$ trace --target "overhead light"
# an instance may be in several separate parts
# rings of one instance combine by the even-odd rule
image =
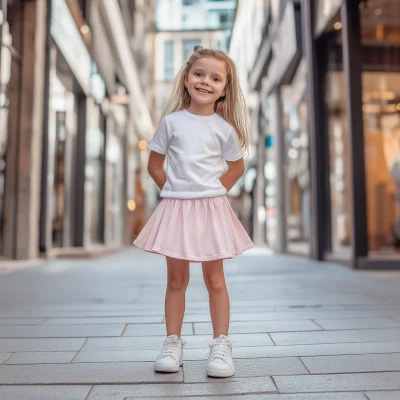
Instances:
[[[337,21],[334,25],[334,29],[336,30],[340,30],[342,27],[342,23],[338,21],[338,23]]]
[[[142,150],[146,150],[148,146],[148,144],[146,140],[140,140],[138,143],[138,147]]]
[[[136,204],[134,200],[129,200],[127,203],[127,207],[129,210],[130,211],[134,211],[136,208]]]
[[[90,30],[89,26],[87,24],[83,24],[80,29],[81,33],[84,35],[88,34]]]
[[[378,16],[382,15],[383,11],[382,8],[378,8],[376,9],[375,9],[374,13],[377,17]]]

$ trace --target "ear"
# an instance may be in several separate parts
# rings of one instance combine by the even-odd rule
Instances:
[[[186,74],[184,77],[184,84],[187,89],[188,80],[188,76]]]

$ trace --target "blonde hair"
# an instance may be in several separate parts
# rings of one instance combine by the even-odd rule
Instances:
[[[232,59],[226,55],[223,51],[203,48],[200,46],[196,46],[193,53],[182,67],[174,81],[172,92],[163,111],[162,117],[163,117],[173,112],[188,108],[190,104],[191,98],[185,86],[185,80],[194,62],[200,58],[211,57],[224,62],[227,70],[227,81],[225,89],[225,95],[217,100],[214,107],[216,113],[232,125],[237,132],[242,149],[247,153],[249,145],[250,139],[246,106],[244,97],[240,87],[235,65]]]

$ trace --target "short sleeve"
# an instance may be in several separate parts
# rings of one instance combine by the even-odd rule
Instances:
[[[222,156],[224,160],[229,161],[236,161],[242,158],[243,158],[243,151],[237,134],[235,130],[233,129],[232,129],[227,140],[224,144],[222,150]]]
[[[157,153],[166,154],[168,149],[168,133],[166,121],[165,117],[163,118],[162,118],[156,131],[149,144],[149,148]]]

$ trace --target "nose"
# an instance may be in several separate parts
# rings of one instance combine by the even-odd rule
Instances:
[[[208,85],[208,81],[207,77],[203,76],[203,78],[201,82],[202,85]]]

